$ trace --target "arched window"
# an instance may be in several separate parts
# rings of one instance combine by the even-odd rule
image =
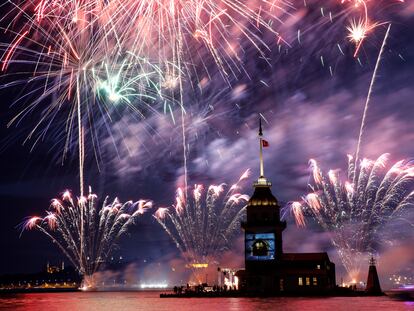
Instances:
[[[252,255],[255,256],[268,256],[269,249],[268,245],[265,241],[261,240],[256,240],[252,246]]]

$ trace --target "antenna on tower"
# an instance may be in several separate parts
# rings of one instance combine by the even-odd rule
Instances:
[[[371,257],[369,261],[369,265],[371,266],[375,266],[376,265],[376,261],[373,255],[371,255]]]
[[[263,136],[262,128],[261,117],[259,113],[259,115],[259,136]]]

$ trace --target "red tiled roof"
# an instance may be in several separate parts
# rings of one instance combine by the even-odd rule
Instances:
[[[323,253],[284,253],[283,256],[283,260],[294,261],[318,261],[329,260],[329,255],[325,252],[321,252]]]

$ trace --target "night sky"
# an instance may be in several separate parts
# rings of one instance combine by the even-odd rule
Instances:
[[[386,28],[380,25],[367,38],[359,54],[360,63],[352,57],[354,46],[347,41],[344,17],[333,23],[325,23],[317,1],[310,1],[306,10],[301,3],[281,28],[292,47],[282,46],[280,51],[271,35],[263,33],[263,39],[270,45],[270,51],[266,51],[267,62],[247,42],[242,61],[248,75],[241,74],[231,79],[231,87],[227,87],[213,63],[209,69],[210,79],[202,79],[202,92],[187,86],[185,96],[188,151],[189,184],[233,183],[249,167],[253,173],[245,184],[244,193],[252,194],[251,184],[258,176],[259,167],[257,134],[258,112],[265,117],[264,136],[271,146],[265,150],[265,174],[273,183],[273,193],[283,205],[290,201],[297,200],[306,192],[309,176],[308,159],[317,159],[323,169],[346,169],[347,153],[354,153],[365,99],[374,65]],[[36,121],[36,114],[27,117],[17,126],[7,128],[7,123],[19,111],[20,105],[11,106],[20,90],[18,86],[1,89],[0,122],[0,207],[2,211],[0,219],[0,274],[39,271],[49,261],[55,263],[64,258],[57,249],[39,232],[24,232],[21,236],[18,226],[26,216],[43,215],[52,199],[68,189],[78,194],[78,173],[76,148],[71,148],[69,158],[62,161],[62,127],[56,126],[31,150],[33,140],[22,145],[28,133]],[[169,115],[148,115],[143,123],[130,113],[116,116],[109,125],[111,136],[106,132],[100,137],[101,155],[99,168],[89,147],[86,162],[86,182],[101,199],[105,194],[123,200],[152,199],[156,207],[173,205],[176,186],[182,185],[183,165],[180,124],[174,124]],[[391,160],[414,157],[414,87],[414,3],[410,0],[404,2],[382,1],[372,9],[376,18],[393,23],[379,72],[369,110],[361,156],[375,159],[383,153],[391,153]],[[167,263],[173,258],[179,255],[174,245],[148,212],[120,242],[120,250],[115,252],[131,262]],[[297,229],[289,218],[284,244],[286,251],[328,251],[341,272],[335,250],[331,248],[327,235],[318,228]],[[399,267],[390,267],[383,263],[383,271],[389,274],[414,262],[414,252],[405,246],[414,242],[414,237],[407,234],[398,246],[403,257]],[[1,34],[0,41],[9,43],[9,36]],[[331,5],[331,10],[341,12],[341,6]],[[299,27],[302,31],[300,44],[296,38]],[[383,254],[386,261],[390,250],[384,248]],[[337,44],[341,45],[345,55],[340,54]],[[236,247],[238,257],[242,258],[240,247]],[[7,77],[3,77],[3,84],[8,82]],[[329,66],[334,70],[331,76]]]

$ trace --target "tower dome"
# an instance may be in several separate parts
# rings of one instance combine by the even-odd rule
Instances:
[[[248,206],[253,206],[251,207],[258,206],[259,206],[280,207],[276,198],[272,193],[270,189],[270,184],[268,181],[268,184],[263,186],[256,183],[254,185],[255,189],[253,194],[248,202]]]

